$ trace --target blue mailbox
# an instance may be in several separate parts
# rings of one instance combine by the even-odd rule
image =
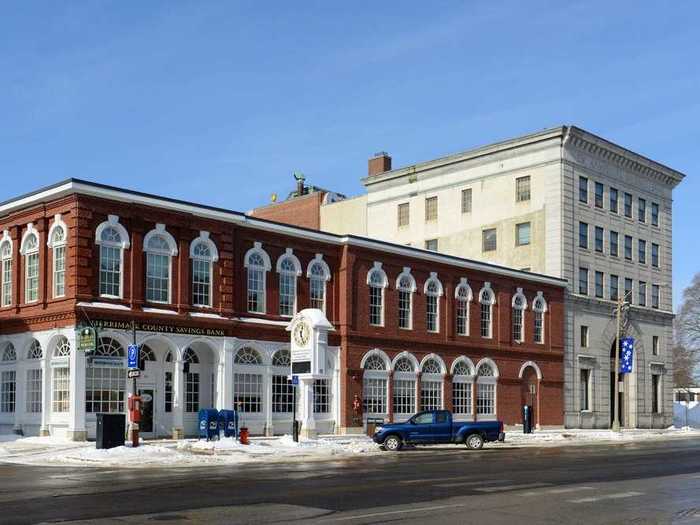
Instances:
[[[215,409],[201,409],[198,414],[199,416],[199,438],[205,438],[209,441],[211,438],[218,437],[218,411]]]
[[[219,427],[221,431],[223,431],[225,437],[237,437],[238,433],[238,415],[236,411],[232,410],[220,410],[219,413]]]

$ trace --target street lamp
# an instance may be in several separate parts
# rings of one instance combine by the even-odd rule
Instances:
[[[620,350],[621,328],[621,319],[624,308],[629,308],[628,296],[632,294],[631,290],[623,294],[622,297],[618,297],[616,303],[616,318],[617,324],[615,346],[615,359],[614,372],[615,376],[613,406],[613,417],[612,430],[616,432],[620,432],[619,407],[619,368]]]

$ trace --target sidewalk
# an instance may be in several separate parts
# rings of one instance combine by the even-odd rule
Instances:
[[[134,468],[151,467],[193,467],[197,466],[308,461],[324,461],[363,456],[389,454],[383,451],[366,436],[361,435],[341,436],[330,435],[295,443],[290,436],[251,438],[249,445],[243,445],[230,438],[208,442],[195,439],[145,441],[138,449],[127,446],[106,450],[97,450],[94,442],[74,442],[52,437],[38,437],[24,438],[12,435],[0,435],[0,462],[34,465],[100,466]],[[693,437],[700,438],[700,429],[672,429],[661,430],[631,429],[617,433],[609,430],[572,430],[552,429],[535,431],[531,434],[524,434],[520,431],[507,431],[505,443],[486,443],[485,448],[492,449],[538,448],[663,440]],[[426,453],[438,449],[454,449],[455,445],[448,444],[417,448]]]

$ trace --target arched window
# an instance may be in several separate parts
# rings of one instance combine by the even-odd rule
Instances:
[[[367,283],[369,287],[369,324],[375,326],[384,326],[384,291],[388,284],[387,277],[381,267],[382,263],[376,261],[368,273],[367,278]]]
[[[483,289],[481,290],[479,295],[480,307],[480,327],[481,337],[486,338],[492,338],[492,308],[495,303],[495,297],[489,282],[486,282]]]
[[[416,412],[416,377],[414,363],[407,357],[401,357],[394,363],[393,386],[393,407],[394,415],[397,420],[405,420]]]
[[[246,254],[244,261],[244,265],[247,271],[247,308],[250,313],[265,313],[266,309],[266,272],[270,270],[271,266],[269,257],[266,252],[262,250],[260,242],[255,242],[253,247]]]
[[[283,367],[291,366],[291,361],[290,354],[289,350],[278,350],[274,355],[272,361],[272,366],[285,366]]]
[[[255,349],[248,347],[242,347],[236,354],[234,360],[234,364],[253,365],[263,365],[262,359],[260,355]]]
[[[326,262],[322,258],[322,254],[316,254],[315,258],[310,262],[307,271],[307,278],[309,278],[310,292],[310,307],[322,310],[325,314],[326,306],[326,284],[330,279],[330,270]]]
[[[165,229],[165,224],[156,224],[156,228],[144,236],[144,249],[146,253],[146,300],[155,303],[171,303],[171,258],[178,254],[177,246],[174,238]]]
[[[461,416],[464,418],[472,416],[473,412],[472,401],[472,389],[474,373],[472,367],[466,358],[460,358],[454,363],[452,373],[453,377],[452,381],[453,395],[453,412],[457,417]]]
[[[12,305],[12,241],[7,230],[5,230],[0,241],[0,276],[1,280],[0,285],[0,306],[4,307]]]
[[[421,369],[421,410],[438,410],[442,409],[442,389],[443,383],[442,368],[439,362],[434,358],[429,358],[424,360]]]
[[[185,375],[185,412],[190,413],[198,413],[200,406],[200,373],[197,366],[200,362],[198,355],[192,348],[188,347],[183,353],[183,363],[189,364],[189,370]]]
[[[431,272],[430,277],[426,282],[424,288],[424,293],[426,297],[426,327],[429,332],[439,332],[439,299],[443,292],[443,288],[435,272]]]
[[[457,335],[468,336],[470,331],[470,303],[472,300],[472,291],[468,283],[466,278],[461,278],[459,285],[455,288],[456,312],[456,331]]]
[[[292,317],[296,312],[296,305],[297,301],[296,284],[297,278],[301,273],[301,267],[298,259],[294,256],[291,248],[287,248],[285,254],[280,257],[277,262],[277,271],[279,275],[279,316]]]
[[[387,397],[389,372],[385,360],[379,355],[375,354],[370,355],[366,358],[364,363],[363,384],[363,413],[374,416],[379,415],[385,415],[388,413],[387,406]]]
[[[521,288],[517,288],[517,291],[512,300],[512,337],[515,342],[524,342],[524,311],[527,307],[527,302]]]
[[[212,307],[213,271],[213,263],[218,260],[218,252],[214,244],[209,237],[209,232],[201,231],[200,236],[191,243],[190,248],[190,253],[192,273],[192,305],[200,307]]]
[[[39,277],[39,241],[38,234],[34,228],[33,224],[29,223],[27,230],[23,237],[21,247],[21,253],[24,257],[25,281],[25,302],[29,303],[38,301]]]
[[[483,419],[489,419],[496,416],[496,390],[498,374],[494,364],[491,363],[490,360],[485,360],[478,365],[477,374],[477,396],[476,400],[477,416]]]
[[[544,344],[544,315],[547,309],[547,304],[540,290],[533,301],[532,307],[534,314],[534,340],[536,344]]]
[[[294,408],[293,402],[294,398],[294,387],[288,378],[291,362],[290,350],[284,349],[276,351],[272,358],[272,367],[279,367],[279,370],[273,370],[272,383],[272,412],[275,414],[289,414],[293,412]]]
[[[67,244],[67,229],[61,218],[61,214],[56,214],[53,224],[49,231],[49,246],[52,250],[53,268],[53,298],[65,296],[66,242]]]
[[[71,350],[70,343],[66,337],[60,336],[56,343],[51,362],[52,378],[52,401],[51,405],[53,413],[65,413],[69,412],[70,402],[70,377],[69,358]]]
[[[38,340],[32,338],[32,342],[30,344],[29,349],[27,353],[27,360],[39,359],[43,359],[43,350]]]
[[[126,377],[123,359],[125,355],[123,346],[115,339],[108,337],[100,337],[95,353],[96,360],[86,370],[86,381],[85,400],[87,413],[115,413],[124,412],[124,404]]]
[[[244,413],[258,413],[262,412],[263,400],[263,374],[264,370],[262,357],[258,351],[250,347],[244,347],[239,349],[234,358],[234,380],[233,384],[234,396],[234,406],[240,411]]]
[[[402,273],[397,277],[396,284],[396,288],[398,292],[398,298],[399,328],[404,329],[412,329],[412,323],[413,315],[412,311],[413,303],[413,294],[416,289],[415,279],[410,273],[410,267],[404,267]]]
[[[16,371],[14,365],[17,359],[17,355],[14,346],[11,342],[7,342],[2,352],[2,358],[0,365],[4,365],[0,369],[0,413],[14,413],[16,406]]]
[[[109,214],[108,219],[97,227],[95,243],[100,247],[99,290],[100,297],[122,298],[123,266],[123,250],[129,248],[130,244],[127,231],[119,222],[118,216]]]
[[[26,409],[27,413],[41,413],[42,409],[42,392],[43,372],[41,368],[41,360],[43,357],[43,350],[38,340],[32,338],[27,354],[28,366],[26,372],[26,382],[25,386],[26,398]]]
[[[145,344],[141,346],[139,354],[140,354],[140,360],[145,362],[149,361],[154,363],[156,360],[155,354],[152,348]]]

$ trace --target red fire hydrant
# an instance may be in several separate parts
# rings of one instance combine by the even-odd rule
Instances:
[[[240,444],[244,445],[248,445],[249,443],[249,432],[247,427],[241,427],[239,431],[239,440]]]

